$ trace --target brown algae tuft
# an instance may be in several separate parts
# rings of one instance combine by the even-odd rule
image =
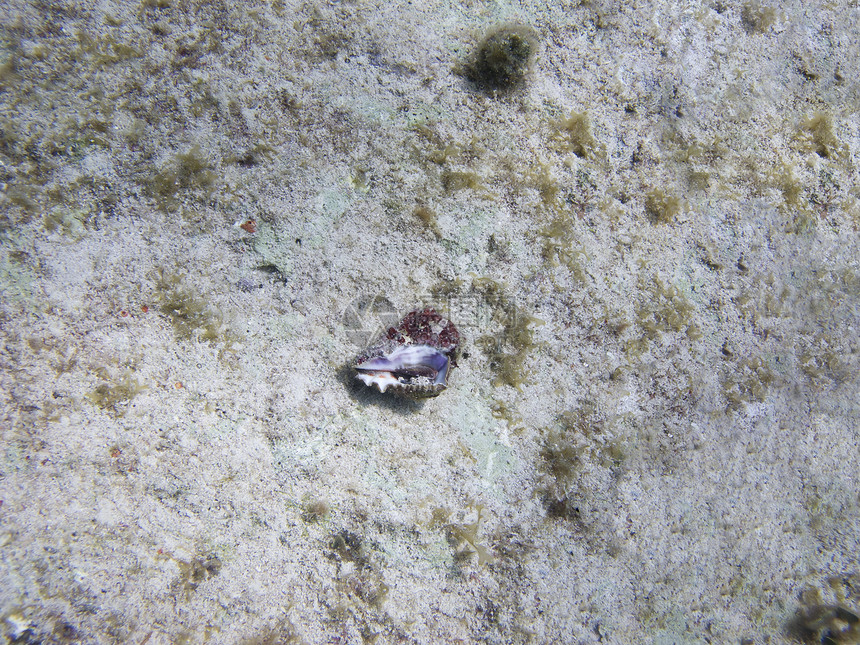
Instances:
[[[478,88],[495,93],[509,91],[523,84],[538,46],[537,35],[530,27],[515,25],[504,25],[493,30],[484,38],[473,55],[473,59],[466,65],[466,75]]]

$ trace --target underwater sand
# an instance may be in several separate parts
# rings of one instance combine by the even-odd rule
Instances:
[[[860,642],[860,188],[860,10],[855,2],[466,3],[272,2],[3,2],[0,59],[0,433],[0,634],[14,643],[737,643]],[[464,340],[446,392],[418,401],[378,394],[354,379],[351,362],[374,338],[412,309],[433,305],[456,324]],[[534,54],[514,87],[494,87],[481,76],[480,43],[507,24]]]

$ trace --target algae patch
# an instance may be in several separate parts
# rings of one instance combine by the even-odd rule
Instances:
[[[186,278],[178,274],[168,274],[162,271],[158,280],[156,296],[160,311],[170,322],[177,340],[182,341],[198,339],[219,347],[219,359],[236,356],[234,345],[242,340],[242,336],[229,326],[222,311],[186,283]]]
[[[588,158],[594,154],[596,143],[593,133],[590,119],[587,112],[578,113],[571,110],[571,116],[556,123],[558,132],[556,140],[564,151],[573,152],[577,157]]]
[[[538,45],[537,34],[529,28],[521,25],[505,25],[491,31],[479,45],[465,68],[466,77],[481,89],[496,93],[509,91],[523,85]]]
[[[85,396],[95,405],[116,417],[125,415],[132,400],[147,387],[141,385],[130,370],[126,370],[118,379],[101,383]]]
[[[681,202],[679,198],[661,188],[656,188],[646,193],[645,204],[645,211],[652,224],[662,224],[671,223],[681,211]]]

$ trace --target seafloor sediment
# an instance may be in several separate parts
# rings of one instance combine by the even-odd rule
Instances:
[[[14,643],[735,643],[860,642],[860,452],[858,446],[860,267],[859,121],[860,11],[854,2],[581,2],[494,4],[323,2],[4,2],[0,32],[0,437],[0,631]],[[455,323],[463,338],[445,392],[424,401],[381,395],[355,380],[351,361],[383,330],[420,306],[433,306]]]

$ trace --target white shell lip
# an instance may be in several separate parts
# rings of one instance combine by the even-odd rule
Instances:
[[[360,372],[355,377],[362,381],[368,386],[376,385],[381,393],[384,393],[389,386],[397,387],[400,383],[399,380],[388,372]]]
[[[434,347],[420,344],[398,346],[389,353],[363,361],[356,366],[357,373],[356,377],[370,387],[375,385],[382,394],[390,387],[394,390],[425,396],[434,396],[446,388],[450,361],[447,355]]]

